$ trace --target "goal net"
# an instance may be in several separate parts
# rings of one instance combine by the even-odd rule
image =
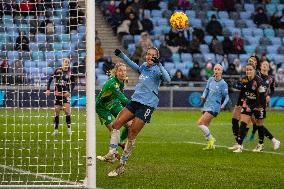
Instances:
[[[85,82],[85,61],[86,53],[85,36],[86,30],[85,1],[77,0],[6,0],[0,2],[0,62],[1,66],[0,87],[0,187],[40,186],[51,187],[77,187],[82,186],[86,173],[86,126],[85,107],[86,103]],[[54,128],[54,115],[55,85],[62,80],[53,79],[50,89],[50,95],[46,96],[47,83],[49,78],[62,63],[66,57],[71,61],[71,74],[75,79],[75,86],[69,98],[71,109],[71,126],[72,134],[68,133],[66,117],[62,107],[60,111],[59,118],[58,136],[53,136]]]

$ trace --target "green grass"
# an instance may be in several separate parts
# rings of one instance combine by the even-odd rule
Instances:
[[[210,126],[211,131],[216,139],[217,148],[212,151],[203,151],[205,140],[201,132],[196,126],[196,122],[200,116],[200,112],[194,111],[156,111],[152,117],[151,123],[146,125],[138,136],[135,149],[128,162],[126,173],[116,178],[108,178],[106,174],[117,166],[118,162],[111,164],[97,161],[97,187],[107,189],[134,188],[213,188],[283,188],[284,184],[284,151],[282,146],[278,151],[274,151],[271,142],[266,138],[265,143],[265,153],[254,153],[250,151],[257,145],[257,140],[253,142],[246,141],[244,145],[247,150],[237,155],[224,147],[231,146],[234,142],[231,130],[231,112],[223,112],[214,120]],[[10,111],[0,110],[0,155],[0,165],[15,166],[19,169],[39,173],[73,182],[81,182],[85,177],[85,110],[73,111],[72,119],[74,132],[71,139],[67,136],[65,125],[60,127],[61,135],[55,139],[50,136],[52,129],[52,112],[45,110],[21,111],[23,110]],[[0,167],[0,184],[22,184],[26,182],[36,184],[31,180],[37,180],[41,184],[53,183],[50,179],[33,176],[29,177],[14,170],[6,170],[3,174],[4,169]],[[284,134],[283,129],[284,117],[282,112],[269,112],[265,125],[280,141],[284,141]],[[109,134],[106,128],[97,123],[97,155],[103,155],[108,151]],[[11,180],[15,181],[12,183],[3,182]],[[62,117],[61,123],[65,121]],[[12,116],[15,112],[16,117]]]

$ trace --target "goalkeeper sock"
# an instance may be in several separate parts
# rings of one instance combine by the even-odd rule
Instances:
[[[71,126],[71,116],[70,115],[66,115],[66,119],[67,127],[70,128]]]
[[[271,141],[274,137],[264,125],[263,128],[265,137],[269,138]]]
[[[236,142],[238,142],[238,138],[239,128],[239,123],[238,122],[240,121],[234,118],[232,118],[232,128],[233,134],[235,138]]]
[[[123,126],[120,136],[120,143],[124,143],[124,140],[127,138],[128,134],[128,129],[124,127]]]
[[[253,124],[253,127],[252,134],[255,134],[258,129],[257,125],[255,124]]]
[[[54,117],[54,129],[57,130],[58,130],[59,122],[59,116],[57,115],[55,116]]]

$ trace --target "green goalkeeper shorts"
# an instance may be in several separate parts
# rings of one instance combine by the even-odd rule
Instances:
[[[102,125],[104,124],[105,126],[109,125],[123,108],[124,107],[120,104],[116,104],[112,106],[111,109],[107,109],[104,107],[100,105],[97,105],[96,108],[96,113],[98,114],[100,121]]]

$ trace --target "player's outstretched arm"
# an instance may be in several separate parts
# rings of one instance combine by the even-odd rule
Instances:
[[[221,107],[223,110],[229,101],[228,86],[229,85],[225,84],[223,90],[223,97],[225,97],[225,99],[222,105],[221,106]]]
[[[127,57],[121,50],[117,49],[114,51],[114,54],[120,58],[127,64],[135,71],[138,73],[139,73],[139,66]]]

